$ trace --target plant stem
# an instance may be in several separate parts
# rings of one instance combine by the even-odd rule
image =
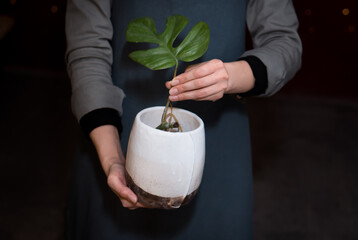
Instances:
[[[170,105],[170,101],[169,97],[168,97],[166,105],[163,111],[162,117],[161,119],[161,123],[167,122],[166,121],[167,113],[169,105]],[[172,79],[174,79],[176,77],[178,66],[178,62],[176,59],[175,72],[174,70],[174,75]]]
[[[164,123],[166,120],[167,112],[170,102],[169,97],[168,97],[166,105],[163,111],[162,118],[161,119],[161,123]]]

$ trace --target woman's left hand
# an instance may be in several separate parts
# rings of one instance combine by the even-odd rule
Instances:
[[[222,98],[227,93],[238,93],[250,90],[254,84],[254,78],[250,66],[244,61],[225,63],[218,59],[213,59],[213,60],[190,66],[181,74],[176,77],[171,81],[166,82],[166,87],[170,89],[169,94],[170,94],[169,98],[171,101],[194,100],[200,101],[205,100],[215,101]]]

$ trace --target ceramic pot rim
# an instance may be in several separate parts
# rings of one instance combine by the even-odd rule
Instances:
[[[152,107],[146,108],[142,110],[136,115],[136,119],[141,126],[156,132],[158,134],[169,135],[178,134],[182,135],[183,134],[190,134],[195,133],[200,131],[204,128],[204,124],[201,118],[192,112],[189,111],[184,109],[180,108],[173,107],[174,113],[177,111],[184,112],[189,115],[196,120],[199,124],[200,125],[196,128],[192,130],[183,132],[169,132],[157,129],[146,124],[147,123],[142,122],[141,117],[144,114],[151,111],[160,109],[163,110],[164,108],[164,106],[156,106]]]

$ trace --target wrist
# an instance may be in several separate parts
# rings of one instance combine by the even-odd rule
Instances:
[[[255,79],[253,73],[249,64],[245,61],[239,60],[239,61],[224,63],[224,64],[229,76],[228,81],[228,86],[226,91],[224,92],[227,94],[236,94],[250,91],[254,86],[255,84]]]
[[[124,165],[125,159],[121,149],[119,137],[118,132],[116,127],[112,125],[105,125],[96,128],[90,132],[90,137],[96,149],[100,162],[105,173],[108,176],[110,169],[112,165],[117,164]]]
[[[117,110],[110,108],[100,108],[92,111],[88,113],[81,117],[80,121],[80,125],[86,138],[88,138],[91,131],[101,126],[106,125],[112,125],[116,127],[119,134],[121,133],[122,129],[121,118]]]
[[[253,74],[254,80],[254,84],[253,88],[248,91],[239,93],[240,94],[236,96],[243,97],[258,96],[264,94],[265,94],[266,90],[268,87],[268,80],[267,69],[265,65],[258,57],[254,56],[247,56],[239,59],[239,61],[242,60],[248,63]]]

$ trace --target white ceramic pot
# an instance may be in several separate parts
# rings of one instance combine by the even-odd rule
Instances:
[[[201,182],[203,172],[205,157],[205,137],[203,121],[196,115],[186,110],[173,108],[173,112],[182,126],[183,132],[168,132],[156,129],[160,122],[162,113],[164,107],[151,107],[143,110],[137,114],[131,132],[128,145],[126,159],[127,181],[128,185],[137,195],[140,202],[155,208],[177,208],[184,204],[188,203],[195,195]]]

